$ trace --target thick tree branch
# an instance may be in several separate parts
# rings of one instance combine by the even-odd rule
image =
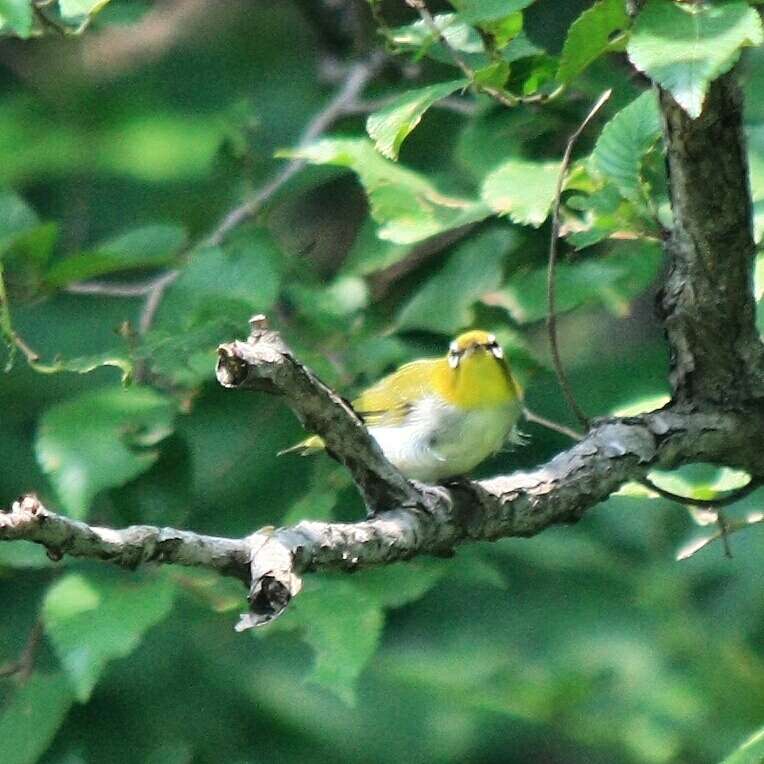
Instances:
[[[690,118],[667,91],[660,91],[674,223],[672,235],[667,245],[670,269],[661,297],[661,308],[671,351],[671,380],[676,400],[696,406],[708,403],[731,405],[764,397],[764,355],[756,327],[752,279],[755,250],[740,91],[733,72],[711,84],[702,114],[696,119]]]
[[[739,414],[682,413],[667,409],[635,417],[596,422],[585,439],[537,469],[483,481],[459,483],[428,492],[428,508],[406,504],[359,523],[302,522],[294,526],[258,532],[244,539],[216,538],[179,530],[139,526],[118,530],[92,527],[49,512],[31,495],[15,503],[9,513],[0,515],[0,540],[28,540],[45,546],[54,559],[66,554],[105,560],[131,568],[146,562],[171,563],[209,568],[250,582],[250,613],[241,618],[240,629],[260,625],[279,615],[299,590],[303,573],[327,569],[350,570],[409,559],[417,555],[450,555],[458,544],[473,541],[532,536],[553,525],[573,522],[628,481],[639,478],[655,467],[669,468],[692,461],[720,461],[764,475],[764,451],[750,447],[764,427],[762,419]],[[311,376],[297,384],[317,397],[324,394],[321,383]],[[309,373],[300,368],[275,374],[280,385],[293,374],[296,378]],[[263,348],[254,365],[269,366]],[[287,367],[296,361],[275,361]],[[354,421],[353,414],[335,414]]]
[[[13,503],[10,512],[0,512],[0,541],[26,540],[43,545],[52,559],[59,560],[65,555],[103,560],[131,569],[148,562],[171,563],[208,568],[247,581],[250,548],[246,541],[212,537],[173,529],[148,526],[133,526],[120,530],[91,526],[48,511],[34,495],[28,495]]]

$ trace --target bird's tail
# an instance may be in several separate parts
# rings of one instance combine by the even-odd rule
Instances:
[[[278,452],[277,456],[293,453],[297,454],[301,456],[306,456],[314,454],[324,449],[325,445],[323,440],[318,436],[314,435],[302,441],[291,447],[285,449]]]

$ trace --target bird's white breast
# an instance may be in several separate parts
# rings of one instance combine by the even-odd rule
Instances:
[[[502,446],[506,440],[519,414],[519,406],[516,401],[503,407],[460,409],[431,396],[418,401],[401,424],[371,427],[369,431],[381,447],[386,457],[408,477],[426,482],[434,482],[466,473]]]

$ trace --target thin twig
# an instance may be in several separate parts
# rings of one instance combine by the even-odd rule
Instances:
[[[122,298],[134,298],[146,296],[155,286],[157,278],[153,278],[145,281],[132,283],[122,282],[106,282],[98,281],[76,282],[65,287],[64,291],[73,294],[102,296]]]
[[[729,539],[729,526],[726,518],[722,510],[717,511],[717,522],[724,555],[728,559],[732,559],[733,556]]]
[[[568,437],[575,441],[581,441],[585,435],[574,430],[535,413],[526,406],[524,406],[523,411],[525,417],[528,422],[532,422]]]
[[[426,4],[425,0],[405,0],[408,5],[418,13],[422,21],[434,36],[448,52],[454,63],[462,72],[476,90],[489,96],[506,107],[511,108],[521,104],[544,103],[556,98],[565,91],[563,85],[557,87],[554,91],[547,93],[538,93],[528,96],[517,96],[502,89],[490,85],[480,84],[476,81],[477,73],[448,41]]]
[[[561,198],[565,177],[569,166],[574,145],[587,126],[610,97],[612,90],[607,90],[602,94],[573,134],[568,139],[560,168],[552,210],[552,225],[550,237],[547,288],[548,311],[547,326],[551,352],[556,375],[567,402],[577,419],[584,428],[588,428],[588,419],[576,401],[563,367],[559,351],[556,327],[556,306],[555,269],[557,258],[557,246],[559,237]]]
[[[336,120],[353,111],[358,97],[386,60],[382,54],[378,53],[365,60],[358,62],[350,68],[344,82],[330,101],[306,126],[298,142],[298,148],[308,145],[321,136]],[[291,161],[256,193],[246,201],[229,212],[203,242],[203,246],[219,246],[232,230],[248,219],[252,218],[273,195],[306,165],[305,160],[297,159]]]
[[[138,333],[142,336],[146,334],[150,328],[152,324],[166,289],[177,279],[180,274],[180,270],[176,269],[167,272],[157,279],[148,294],[139,318],[138,327]]]
[[[17,676],[21,682],[25,682],[32,673],[37,653],[43,634],[43,622],[41,618],[38,618],[33,625],[26,642],[19,656],[16,660],[7,663],[0,667],[0,678],[12,676]]]
[[[455,64],[476,89],[489,95],[503,105],[511,108],[517,106],[521,102],[519,98],[500,89],[485,85],[479,85],[476,81],[476,72],[463,58],[459,52],[450,44],[423,0],[406,0],[407,4],[418,13],[423,22],[434,36],[448,52]]]
[[[328,104],[308,123],[299,140],[298,147],[304,147],[319,138],[335,121],[351,111],[359,95],[384,63],[384,56],[378,53],[365,60],[356,63],[350,68],[344,81]],[[305,160],[296,159],[289,162],[252,196],[229,212],[198,246],[212,247],[221,245],[233,230],[256,215],[269,200],[292,178],[306,166]],[[140,335],[145,335],[151,327],[166,290],[180,276],[180,270],[176,269],[166,273],[156,281],[148,293],[144,307],[139,318],[138,329]]]
[[[703,508],[721,508],[737,502],[749,495],[761,487],[764,481],[752,478],[748,483],[740,488],[731,491],[722,496],[708,499],[698,499],[673,493],[660,487],[648,478],[645,477],[637,481],[653,492],[664,498],[681,504]]]

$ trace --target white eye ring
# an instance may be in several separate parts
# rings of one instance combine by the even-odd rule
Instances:
[[[460,357],[458,353],[451,351],[448,355],[448,363],[451,368],[454,369],[458,368],[460,361]]]
[[[455,339],[450,343],[449,348],[449,350],[451,354],[458,355],[459,353],[459,347]]]
[[[490,334],[487,339],[488,343],[486,344],[492,345],[497,343],[496,336],[492,334]]]
[[[495,358],[500,360],[504,358],[504,354],[503,350],[500,345],[496,345],[491,347],[491,352]]]

